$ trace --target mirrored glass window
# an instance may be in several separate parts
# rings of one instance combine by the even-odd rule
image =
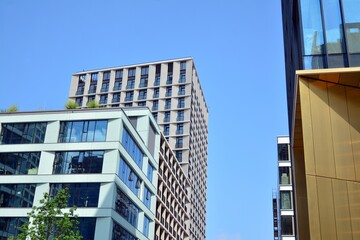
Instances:
[[[83,121],[61,122],[60,125],[59,142],[85,142],[104,141],[106,140],[107,124],[107,120],[99,120],[95,121]]]
[[[0,208],[6,208],[27,207],[32,207],[34,197],[36,188],[36,184],[0,184]]]
[[[1,144],[17,144],[40,143],[44,143],[45,134],[46,130],[47,122],[39,122],[37,123],[3,123],[2,126],[1,137],[0,135],[1,140]]]
[[[81,152],[56,152],[53,170],[53,174],[71,174],[92,173],[101,173],[102,170],[104,151],[83,151]]]
[[[40,157],[40,152],[22,152],[20,153],[0,153],[0,175],[10,175],[31,174],[37,174],[39,165]]]

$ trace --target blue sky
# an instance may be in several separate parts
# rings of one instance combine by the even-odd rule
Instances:
[[[209,109],[209,141],[207,215],[207,240],[263,240],[272,238],[272,207],[271,202],[272,190],[277,185],[276,154],[276,136],[287,134],[286,101],[280,0],[253,0],[249,1],[227,0],[220,1],[206,0],[193,1],[187,0],[122,0],[65,0],[59,1],[37,0],[0,0],[0,110],[16,103],[22,111],[35,110],[62,109],[67,99],[72,72],[190,56],[194,58],[198,73]]]

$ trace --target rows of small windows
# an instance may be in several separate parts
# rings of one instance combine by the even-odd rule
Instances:
[[[135,89],[135,83],[136,67],[127,69],[128,74],[127,81],[125,89]],[[143,88],[148,87],[148,79],[149,67],[144,65],[141,69],[141,74],[138,88]],[[122,88],[123,72],[124,72],[123,68],[115,71],[114,91],[121,90]],[[96,93],[96,89],[98,80],[98,73],[90,73],[90,84],[88,94]],[[111,72],[106,70],[103,74],[102,86],[101,87],[101,92],[109,92],[109,84]],[[78,87],[75,95],[83,95],[86,79],[86,74],[82,74],[78,76]],[[186,83],[186,62],[180,62],[180,73],[178,83]],[[168,70],[166,78],[166,84],[173,84],[173,63],[168,63]],[[153,81],[153,86],[160,86],[160,80],[161,64],[157,64],[155,72],[155,77]]]
[[[184,124],[182,123],[177,123],[176,126],[176,135],[183,135],[184,133]],[[170,130],[171,126],[170,124],[164,124],[163,127],[163,133],[166,137],[167,136],[170,134]]]
[[[104,105],[109,104],[107,103],[117,103],[121,102],[121,94],[119,91],[118,93],[114,93],[113,92],[112,97],[110,102],[108,101],[109,97],[109,94],[100,94],[99,97],[99,104]],[[155,88],[152,95],[148,94],[148,90],[147,89],[141,90],[138,91],[138,95],[137,100],[155,99],[160,97],[160,90],[159,88]],[[179,96],[177,107],[180,108],[184,108],[185,106],[185,98],[180,96],[185,96],[185,85],[181,86],[179,86],[178,95],[176,96]],[[126,102],[130,102],[134,101],[134,91],[127,91],[122,93],[125,95],[124,101]],[[165,97],[171,97],[172,95],[172,87],[167,87],[166,90]],[[77,97],[76,96],[75,101],[79,106],[82,106],[83,102],[83,97]],[[170,109],[171,107],[171,100],[173,99],[166,99],[165,105],[165,109]],[[87,96],[87,104],[92,101],[95,100],[95,95],[91,96]],[[154,100],[153,103],[157,102],[159,100]],[[101,91],[104,92],[109,92],[107,91]],[[152,108],[154,109],[152,110],[158,110],[156,109]],[[95,90],[92,92],[95,93]]]
[[[0,220],[0,240],[6,240],[10,238],[11,237],[15,237],[22,232],[19,229],[20,225],[21,226],[28,221],[28,219],[24,217],[1,217]],[[82,235],[82,240],[93,240],[94,238],[95,232],[96,218],[92,217],[88,217],[86,218],[82,217],[78,217],[77,220],[79,224],[78,223],[78,227],[81,237]]]

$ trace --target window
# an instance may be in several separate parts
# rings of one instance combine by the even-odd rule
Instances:
[[[147,98],[147,90],[143,90],[139,91],[139,93],[138,100],[142,100]]]
[[[153,110],[155,111],[158,110],[158,100],[157,100],[153,101],[152,111]]]
[[[159,86],[160,84],[160,75],[156,75],[155,77],[154,86]]]
[[[178,125],[177,123],[177,129],[176,134],[183,134],[183,123],[179,123]]]
[[[148,219],[145,215],[144,217],[143,232],[143,234],[147,237],[149,237],[149,226],[150,222],[149,217]]]
[[[180,69],[181,71],[186,70],[186,61],[182,61],[181,63],[180,61]]]
[[[36,184],[0,184],[0,208],[16,208],[20,207],[27,208],[32,207],[36,188]]]
[[[91,76],[91,82],[96,82],[98,79],[98,73],[92,73]]]
[[[120,178],[129,189],[137,196],[139,195],[139,190],[141,183],[141,181],[138,176],[122,158],[120,158],[120,162],[119,166],[118,175]]]
[[[281,161],[289,161],[288,144],[278,144],[278,160]]]
[[[182,160],[182,151],[180,150],[176,150],[175,153],[177,159],[180,163]]]
[[[158,115],[157,111],[156,113],[152,113],[153,117],[154,117],[155,121],[157,121]]]
[[[110,71],[107,71],[103,73],[103,81],[109,81],[110,79]]]
[[[79,152],[56,152],[55,157],[53,169],[53,174],[71,174],[94,173],[102,173],[102,170],[104,151],[83,151]]]
[[[170,109],[171,107],[171,99],[166,99],[165,102],[165,109]]]
[[[121,80],[116,80],[114,83],[114,88],[113,89],[114,91],[121,90],[122,82]]]
[[[178,148],[182,148],[183,146],[183,137],[177,137],[176,139],[176,143],[175,147]]]
[[[169,135],[170,127],[170,125],[169,124],[165,124],[163,128],[165,129],[163,131],[164,135]]]
[[[87,103],[88,103],[95,100],[95,96],[89,96],[88,99]]]
[[[83,237],[82,240],[92,240],[94,239],[96,223],[96,218],[94,217],[78,217],[77,220],[79,222],[78,227],[81,236]]]
[[[128,77],[135,77],[136,69],[137,68],[132,68],[128,69]]]
[[[19,227],[23,225],[26,221],[27,223],[27,218],[21,217],[1,217],[0,220],[0,233],[1,231],[0,239],[4,240],[7,239],[11,239],[6,237],[14,236],[15,238],[13,239],[16,239],[16,236],[21,233],[22,233],[19,229]]]
[[[172,87],[167,87],[166,90],[166,97],[168,97],[172,95]]]
[[[166,84],[172,84],[172,81],[173,77],[172,73],[171,73],[167,75],[167,79]]]
[[[281,234],[284,235],[293,235],[293,217],[291,216],[281,216]]]
[[[100,188],[100,183],[61,183],[57,184],[50,184],[50,196],[56,196],[58,191],[61,189],[68,188],[69,190],[69,194],[70,196],[67,202],[67,206],[69,207],[73,206],[82,207],[97,207],[98,205],[99,192]]]
[[[165,122],[169,122],[170,120],[170,112],[165,112],[164,121]]]
[[[115,93],[117,94],[113,94],[112,104],[113,103],[121,102],[120,101],[120,95],[121,97],[120,93]]]
[[[125,101],[133,101],[133,91],[129,91],[131,92],[126,92],[125,99]]]
[[[131,103],[126,103],[125,102],[124,107],[132,107],[133,104]]]
[[[142,76],[147,75],[148,75],[149,69],[149,67],[147,66],[145,67],[141,67],[141,74]]]
[[[179,90],[178,95],[185,95],[185,86],[183,85],[179,87]]]
[[[83,98],[81,97],[77,98],[76,97],[75,102],[79,105],[77,106],[81,107],[83,102]]]
[[[112,240],[137,240],[137,238],[136,238],[128,232],[118,224],[114,221],[113,224],[113,229]]]
[[[147,174],[147,178],[148,178],[150,182],[152,182],[153,176],[153,170],[154,170],[153,166],[149,163],[148,162]]]
[[[107,94],[103,95],[100,95],[100,100],[99,104],[107,104],[108,96]]]
[[[96,92],[96,84],[90,84],[88,93],[91,94]]]
[[[140,80],[139,88],[140,87],[141,88],[149,86],[148,85],[148,78],[146,77],[142,77]]]
[[[138,106],[142,107],[146,106],[146,102],[144,101],[140,102],[138,102]]]
[[[122,69],[120,70],[116,70],[115,75],[115,79],[122,79],[123,75],[123,70]]]
[[[36,123],[6,123],[2,124],[1,139],[1,144],[17,144],[38,143],[44,143],[45,134],[46,130],[47,123],[45,122],[40,122]]]
[[[179,83],[185,83],[186,81],[186,74],[184,73],[180,73]]]
[[[291,195],[290,191],[281,191],[280,194],[280,209],[292,209],[291,199]]]
[[[115,203],[115,211],[120,215],[133,226],[137,229],[138,221],[139,210],[138,207],[119,189],[121,188],[117,188],[117,193]]]
[[[154,91],[153,98],[159,98],[159,88],[155,88]]]
[[[122,144],[125,149],[133,159],[140,168],[142,168],[142,163],[144,155],[135,141],[126,128],[124,128],[123,131],[122,140]]]
[[[135,83],[135,79],[128,79],[128,80],[127,84],[126,89],[134,89]]]
[[[81,84],[85,84],[86,78],[86,74],[82,74],[80,75],[79,76],[78,83]]]
[[[152,194],[149,189],[145,186],[144,188],[143,201],[146,207],[150,209],[151,203],[151,198]]]
[[[76,92],[76,95],[83,95],[84,93],[84,85],[79,85]]]
[[[179,110],[178,113],[177,117],[177,121],[184,121],[184,110]]]
[[[184,108],[185,106],[185,98],[181,97],[183,98],[179,98],[178,101],[178,108]]]
[[[75,121],[61,122],[60,125],[59,142],[89,142],[104,141],[106,140],[107,124],[107,120],[98,120],[94,121]]]
[[[108,92],[109,88],[109,83],[102,83],[101,92]]]
[[[0,175],[18,175],[27,174],[31,175],[33,174],[37,174],[39,165],[40,157],[40,152],[22,152],[20,153],[0,153]]]
[[[279,183],[282,185],[289,185],[290,183],[290,167],[279,167]]]

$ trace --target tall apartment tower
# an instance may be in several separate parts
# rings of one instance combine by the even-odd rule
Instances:
[[[104,107],[118,107],[147,106],[152,112],[176,157],[189,180],[190,186],[187,192],[191,203],[187,209],[190,216],[190,221],[188,227],[190,231],[190,239],[206,239],[206,205],[207,173],[208,119],[208,109],[192,57],[139,64],[87,71],[75,73],[72,77],[69,98],[75,100],[84,109],[89,101],[96,100]]]
[[[319,239],[360,239],[360,213],[358,209],[360,202],[359,196],[360,188],[360,172],[358,168],[360,164],[359,151],[360,127],[360,67],[360,36],[360,3],[356,0],[282,0],[283,23],[284,37],[289,126],[294,191],[296,234],[296,239],[306,240]]]
[[[293,195],[292,176],[290,154],[290,146],[289,137],[285,136],[277,137],[278,161],[278,181],[277,204],[276,206],[277,210],[277,214],[276,216],[277,220],[278,240],[295,240],[295,230],[294,215],[293,206],[294,208],[293,199]],[[274,216],[274,223],[275,221],[275,214]],[[274,196],[273,199],[274,202]]]

